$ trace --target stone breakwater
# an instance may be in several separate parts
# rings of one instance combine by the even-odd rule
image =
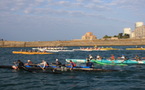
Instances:
[[[0,47],[37,47],[52,46],[96,46],[94,45],[101,46],[121,46],[136,45],[145,45],[145,39],[121,39],[119,40],[78,40],[62,41],[35,41],[31,42],[17,41],[0,41]]]

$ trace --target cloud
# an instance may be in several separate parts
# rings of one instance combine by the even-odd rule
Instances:
[[[87,2],[96,3],[101,3],[103,1],[101,0],[75,0],[78,2],[84,2],[82,3],[86,2],[89,3]]]
[[[2,0],[0,4],[0,14],[1,16],[5,14],[14,15],[23,15],[40,16],[57,17],[66,17],[64,16],[71,17],[87,17],[91,18],[96,17],[94,18],[99,18],[107,20],[111,20],[121,22],[127,22],[127,20],[126,19],[118,18],[113,16],[113,12],[118,12],[114,10],[118,8],[123,9],[128,9],[133,11],[138,10],[144,6],[145,1],[143,0],[137,1],[139,0],[108,0],[110,1],[102,0],[64,0]],[[108,15],[111,11],[112,15],[110,14]],[[140,15],[139,13],[138,15]],[[143,14],[142,15],[143,17]]]
[[[105,3],[101,0],[73,0],[75,1],[61,0],[57,1],[53,0],[33,0],[29,1],[25,0],[3,0],[1,4],[0,5],[0,13],[1,13],[5,14],[6,12],[10,14],[11,15],[24,15],[25,17],[25,13],[27,15],[36,16],[40,16],[61,17],[67,16],[72,17],[87,17],[94,18],[92,17],[99,18],[109,20],[115,20],[119,21],[119,19],[115,18],[109,17],[103,14],[102,12],[109,12],[111,7],[109,6],[114,5],[123,4],[127,2],[125,0],[121,1],[112,1],[111,3],[107,4]]]
[[[3,0],[0,4],[0,11],[1,9],[0,13],[5,12],[10,12],[12,14],[18,14],[22,13],[26,14],[30,14],[35,12],[35,14],[40,13],[44,14],[48,14],[48,12],[58,12],[63,11],[70,12],[68,11],[76,12],[74,11],[87,12],[89,10],[101,11],[109,9],[108,8],[108,7],[101,5],[99,5],[100,2],[101,4],[100,0],[94,1],[96,0],[89,0],[91,1],[83,0],[75,0],[78,2],[72,2],[63,0],[59,1],[47,0],[33,0],[29,1],[23,0]],[[84,3],[87,2],[89,3]],[[96,4],[97,2],[98,4]]]
[[[75,0],[71,1],[65,0],[57,0],[59,1],[53,0],[27,0],[2,0],[0,4],[0,12],[22,13],[22,12],[26,14],[30,13],[30,10],[32,13],[34,9],[35,12],[37,8],[38,10],[40,7],[42,11],[44,11],[49,8],[50,8],[57,11],[63,9],[61,10],[68,11],[79,11],[86,12],[91,11],[92,13],[97,11],[100,12],[108,11],[109,12],[112,8],[112,10],[117,7],[117,8],[121,8],[133,10],[139,10],[144,8],[142,8],[144,5],[145,1],[143,0],[114,0],[110,0],[110,2],[105,1],[101,0]]]
[[[139,10],[144,8],[142,7],[145,7],[144,5],[145,1],[145,0],[114,0],[110,3],[107,4],[110,6],[119,6],[117,7],[122,8],[134,10]]]
[[[101,12],[110,10],[110,8],[104,5],[97,5],[93,3],[91,3],[86,5],[83,7],[90,9],[92,9],[96,11],[101,11]]]

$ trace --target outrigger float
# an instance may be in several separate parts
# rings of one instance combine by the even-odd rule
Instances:
[[[98,60],[93,59],[89,61],[91,61],[91,62],[104,65],[122,65],[135,64],[145,64],[145,60],[138,61],[134,60],[110,60],[106,59]],[[66,59],[66,62],[69,62],[71,60],[74,62],[82,63],[86,63],[87,59]]]

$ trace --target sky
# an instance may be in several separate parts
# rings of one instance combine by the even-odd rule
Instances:
[[[92,32],[99,39],[106,35],[111,36],[118,35],[118,33],[123,33],[123,28],[131,28],[133,32],[135,28],[135,23],[138,22],[144,22],[145,24],[145,4],[144,6],[145,0],[0,0],[0,39],[2,39],[10,41],[49,41],[66,40],[81,39],[82,36],[87,32]]]

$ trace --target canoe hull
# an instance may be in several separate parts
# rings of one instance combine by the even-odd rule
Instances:
[[[59,73],[73,71],[80,71],[95,72],[107,72],[116,71],[120,71],[118,70],[111,70],[103,69],[91,68],[83,66],[82,67],[78,66],[80,67],[74,67],[73,70],[72,69],[71,71],[69,66],[63,67],[65,66],[60,67],[56,66],[50,66],[52,67],[47,67],[44,69],[43,69],[40,67],[24,67],[20,68],[20,70],[24,70],[30,72],[45,72],[49,73],[47,72],[52,73]],[[5,69],[3,68],[8,69],[13,69],[12,66],[8,65],[0,65],[0,68],[2,68]]]
[[[93,60],[95,59],[91,60],[91,62],[97,63],[97,62],[111,64],[145,64],[145,60],[138,61],[134,60],[109,60],[105,59],[99,60]],[[86,63],[87,60],[85,59],[66,59],[67,63],[68,62],[71,60],[74,62],[82,63]]]

